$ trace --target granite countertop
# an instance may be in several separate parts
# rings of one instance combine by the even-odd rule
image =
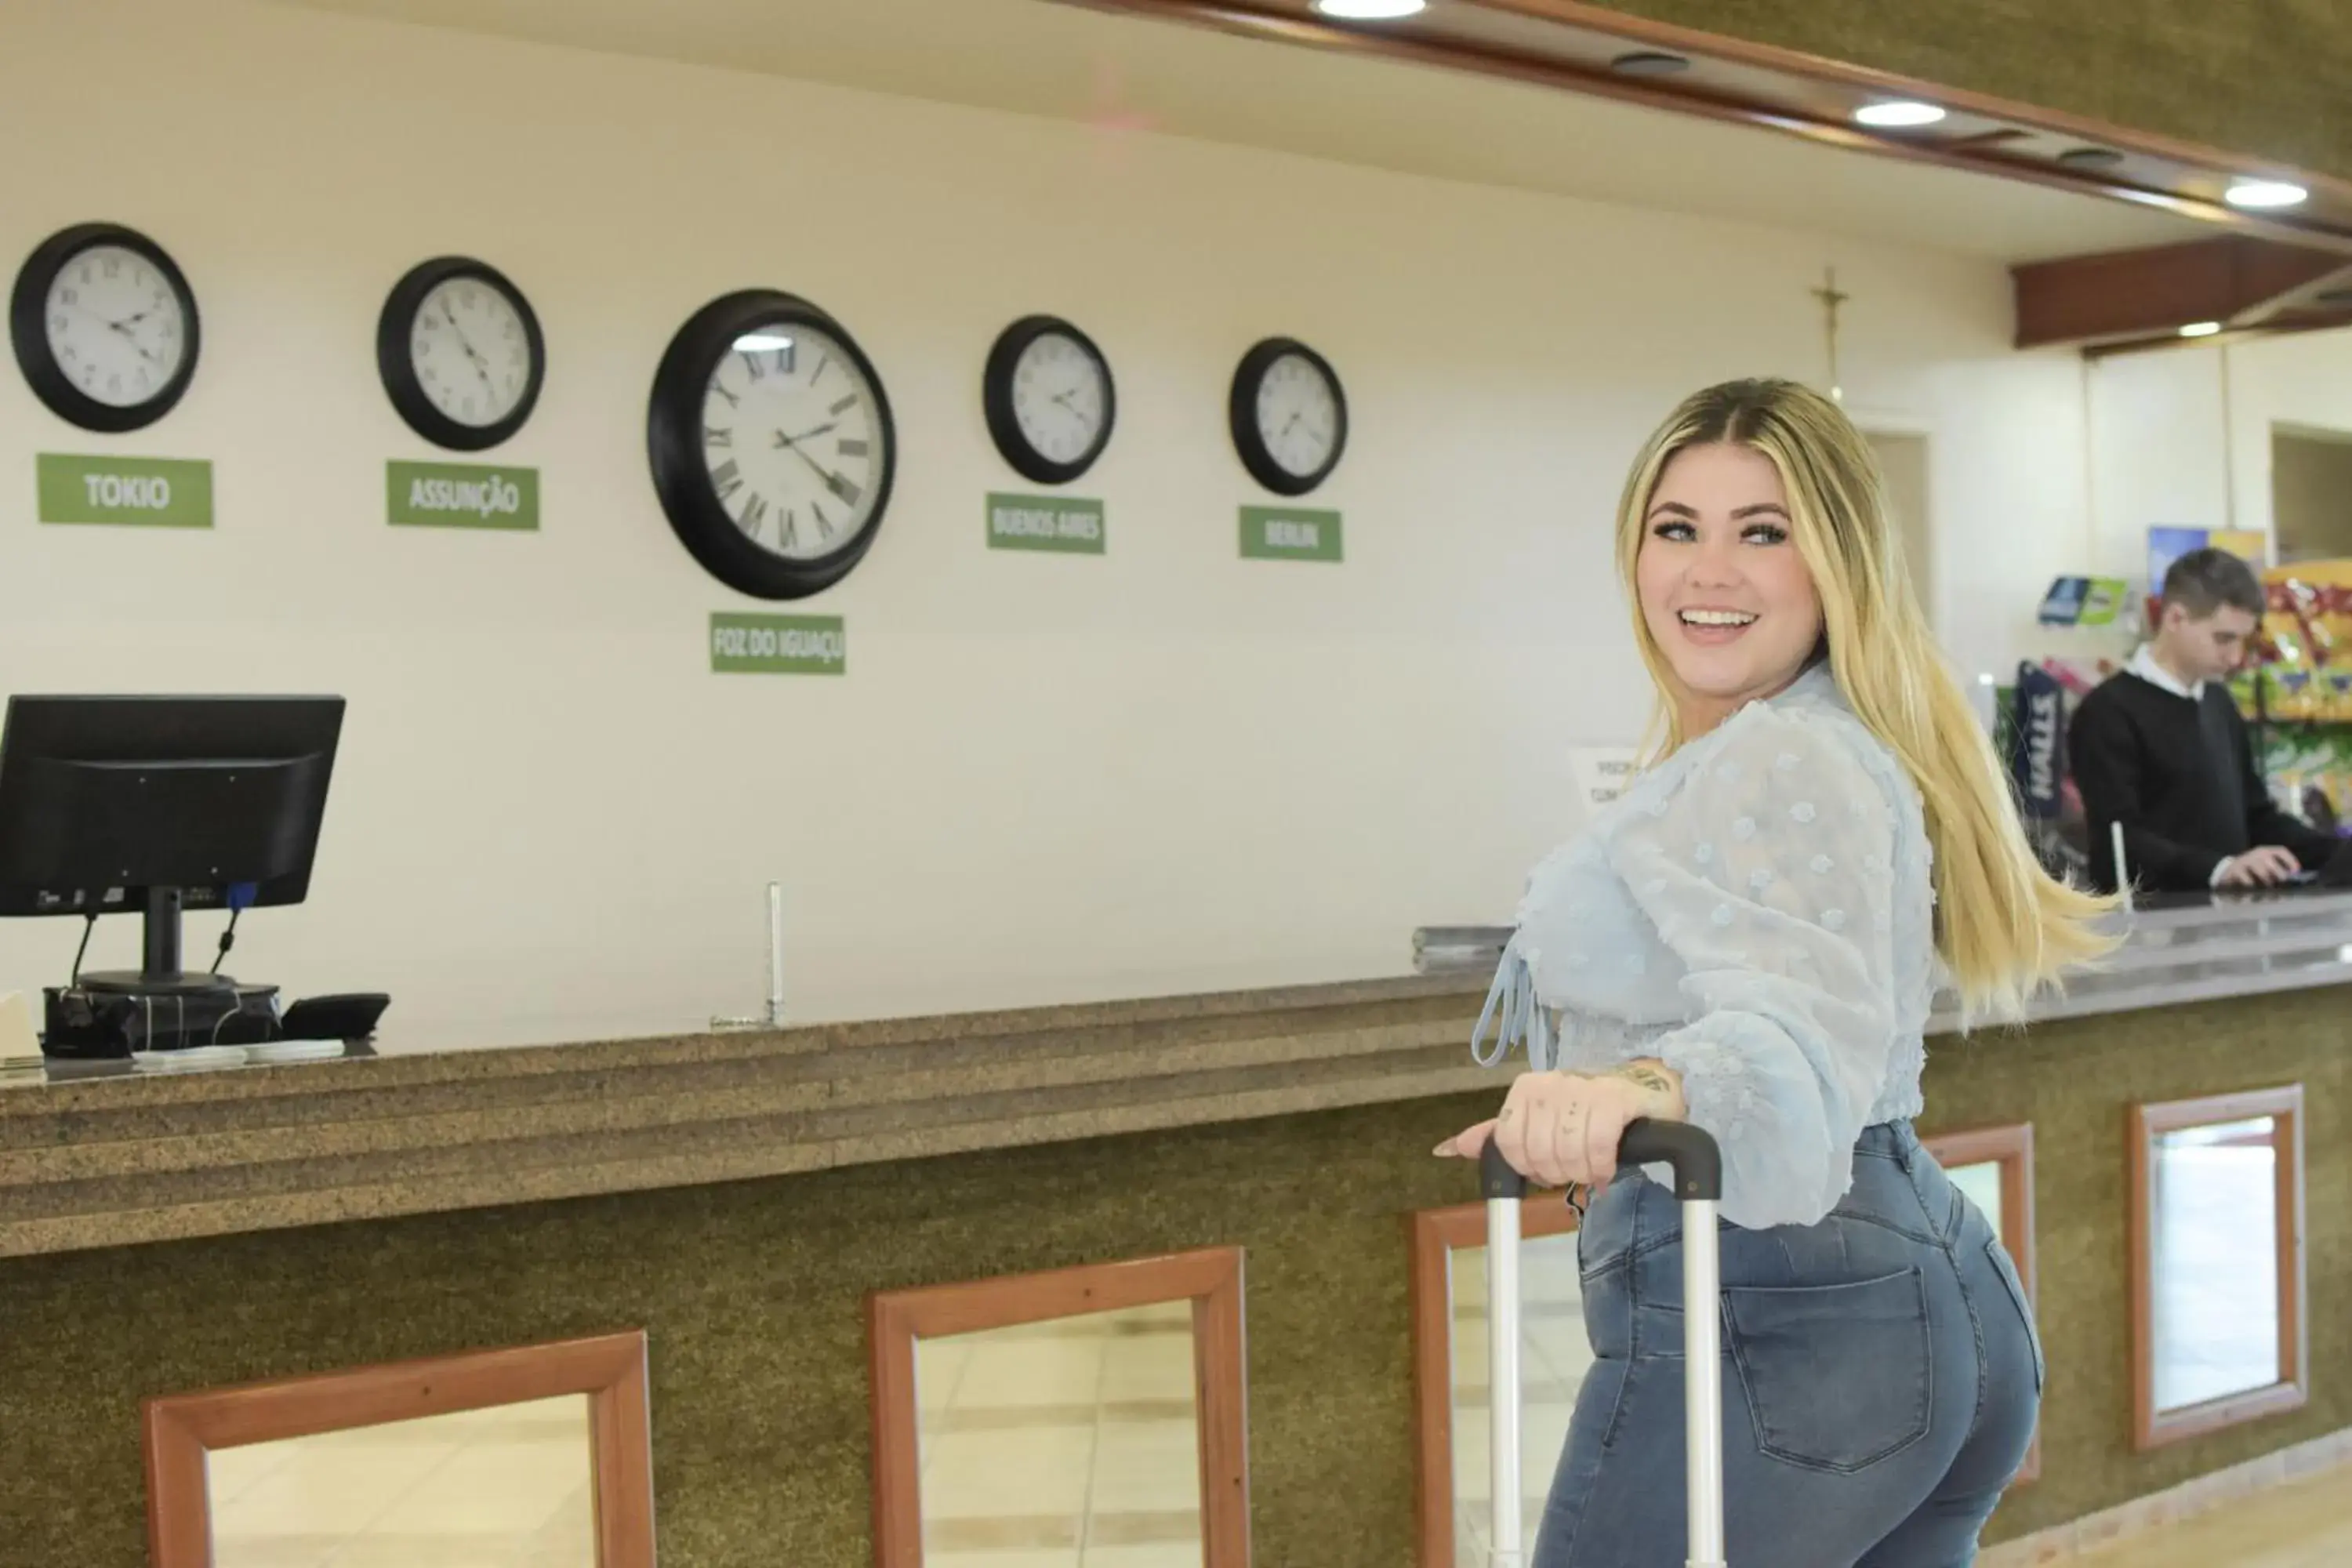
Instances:
[[[1467,1044],[1485,979],[1413,975],[1384,980],[1006,1011],[476,1050],[352,1047],[341,1058],[208,1070],[143,1072],[124,1064],[58,1063],[0,1089],[0,1257],[699,1183],[1447,1094],[1503,1081],[1472,1061]]]
[[[1467,1047],[1505,928],[1428,928],[1417,935],[1415,974],[1349,983],[941,1016],[478,1049],[404,1047],[395,1036],[319,1061],[153,1073],[122,1063],[60,1063],[0,1078],[0,1257],[729,1180],[1496,1089],[1517,1068],[1479,1068]],[[2352,981],[2352,894],[2305,894],[2144,910],[2129,917],[2128,942],[2101,973],[2079,977],[2037,1017],[2138,1008]]]

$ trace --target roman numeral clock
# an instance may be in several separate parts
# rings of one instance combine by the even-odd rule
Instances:
[[[895,467],[895,429],[882,380],[851,335],[826,312],[798,296],[761,288],[729,293],[697,310],[673,337],[656,373],[648,408],[648,448],[654,487],[672,529],[690,554],[712,575],[745,595],[771,600],[803,598],[833,585],[856,566],[873,542],[888,500]]]

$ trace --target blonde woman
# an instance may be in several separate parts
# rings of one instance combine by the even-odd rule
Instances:
[[[2105,902],[2050,879],[2029,852],[1990,742],[1936,650],[1902,563],[1869,448],[1836,405],[1796,384],[1748,380],[1708,388],[1677,407],[1641,453],[1623,492],[1617,542],[1638,645],[1662,700],[1663,744],[1626,792],[1533,872],[1475,1043],[1500,1016],[1495,1059],[1523,1037],[1531,1058],[1495,1119],[1462,1131],[1436,1152],[1475,1160],[1489,1137],[1532,1182],[1590,1189],[1580,1244],[1586,1326],[1593,1354],[1536,1541],[1533,1568],[1668,1568],[1685,1560],[1679,1205],[1664,1185],[1614,1163],[1621,1130],[1635,1117],[1689,1121],[1713,1134],[1725,1156],[1721,1236],[1727,1536],[1741,1568],[1944,1568],[1973,1562],[1979,1531],[2027,1450],[2039,1407],[2042,1352],[2015,1271],[1984,1215],[1948,1179],[1914,1134],[1931,994],[1948,983],[1972,1016],[2006,1015],[2064,970],[2106,951]]]

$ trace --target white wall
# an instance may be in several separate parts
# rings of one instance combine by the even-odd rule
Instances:
[[[2272,426],[2287,425],[2352,434],[2352,329],[2252,341],[2229,350],[2229,449],[2241,526],[2273,532]]]
[[[2186,348],[2105,358],[2088,366],[2095,542],[2093,553],[2078,570],[2145,581],[2147,569],[2147,529],[2160,525],[2220,529],[2232,527],[2221,351],[2209,347]]]
[[[1632,448],[1675,397],[1727,374],[1823,373],[1816,281],[1830,262],[1847,290],[1843,382],[1858,412],[1930,435],[1944,616],[1964,668],[2000,668],[2041,585],[2085,534],[2079,373],[2070,359],[2011,355],[2006,278],[1992,265],[754,78],[234,5],[13,0],[0,14],[0,141],[12,147],[0,256],[93,216],[133,223],[173,249],[201,295],[205,357],[192,393],[161,426],[118,440],[63,427],[10,373],[0,388],[0,515],[10,589],[0,659],[8,690],[336,690],[352,703],[310,904],[247,917],[233,968],[296,991],[389,989],[401,1033],[458,1041],[638,1033],[757,1008],[765,984],[764,883],[787,882],[793,1013],[814,1019],[1401,973],[1415,924],[1507,919],[1527,866],[1576,822],[1567,749],[1633,739],[1647,705],[1609,567],[1609,515]],[[675,325],[713,294],[751,283],[803,291],[844,318],[887,377],[905,448],[897,494],[874,553],[811,609],[846,616],[852,673],[838,681],[712,676],[704,647],[708,612],[744,606],[676,545],[646,480],[642,414],[652,368]],[[551,371],[535,419],[496,459],[541,468],[545,531],[518,537],[387,528],[383,463],[422,456],[376,384],[372,334],[384,290],[414,261],[449,249],[488,258],[528,290],[550,335]],[[1018,486],[987,443],[976,384],[994,332],[1034,308],[1069,314],[1103,342],[1119,376],[1120,432],[1083,489],[1108,501],[1110,552],[1100,560],[992,552],[982,547],[982,492]],[[1318,343],[1346,376],[1355,425],[1349,458],[1318,501],[1346,510],[1343,568],[1237,561],[1234,506],[1257,500],[1223,433],[1226,379],[1244,347],[1275,331]],[[40,527],[30,511],[35,451],[133,451],[215,460],[219,527],[202,535]],[[58,980],[79,933],[70,921],[17,921],[0,931],[0,986]],[[135,922],[102,929],[93,961],[130,962]],[[2016,567],[1983,545],[1996,532],[2027,552]]]
[[[2083,570],[2146,578],[2147,528],[2158,524],[2273,531],[2271,438],[2275,424],[2352,433],[2352,331],[2341,330],[2247,341],[2231,345],[2194,344],[2105,359],[2087,369],[2096,523],[2094,554]]]

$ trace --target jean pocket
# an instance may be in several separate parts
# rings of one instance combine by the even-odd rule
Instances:
[[[1770,1288],[1727,1288],[1724,1293],[1730,1349],[1763,1452],[1790,1463],[1839,1473],[1857,1471],[1915,1444],[1929,1431],[1932,1415],[1931,1346],[1923,1272],[1915,1265],[1873,1279],[1832,1285]]]
[[[1997,1237],[1987,1241],[1985,1251],[2022,1321],[2032,1353],[2036,1394],[2042,1393],[2046,1370],[2044,1353],[2034,1316],[2013,1261]]]

